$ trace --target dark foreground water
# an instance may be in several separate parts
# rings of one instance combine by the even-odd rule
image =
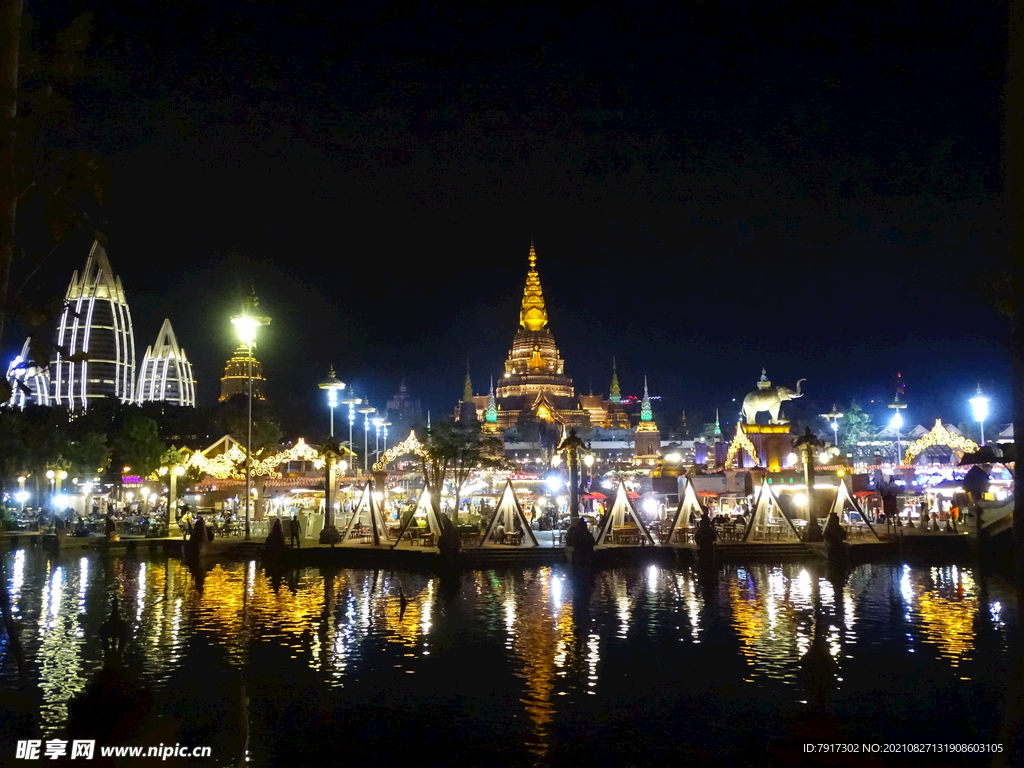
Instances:
[[[653,566],[600,571],[578,580],[561,568],[478,571],[451,578],[381,570],[295,570],[273,573],[254,563],[218,563],[197,573],[175,559],[55,555],[29,550],[5,554],[5,574],[31,668],[30,699],[36,738],[59,739],[66,730],[69,700],[80,694],[103,663],[97,631],[116,595],[130,625],[127,670],[156,695],[151,729],[133,742],[211,746],[209,765],[235,765],[247,719],[249,765],[585,766],[861,764],[864,744],[1011,745],[1019,728],[1019,714],[1003,700],[1021,696],[1019,602],[1009,581],[959,566],[864,565],[842,576],[804,565],[724,566],[712,574]],[[33,764],[13,759],[17,669],[3,634],[0,688],[0,764]],[[990,765],[997,754],[880,755],[873,764]],[[857,744],[857,760],[803,753],[804,741]]]

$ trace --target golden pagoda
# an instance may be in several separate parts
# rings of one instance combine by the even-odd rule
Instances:
[[[252,393],[254,400],[265,401],[265,380],[263,376],[261,363],[250,353],[249,346],[246,342],[241,342],[225,365],[224,374],[221,378],[221,389],[219,401],[226,401],[237,395],[248,395],[249,363],[251,355],[252,375]]]
[[[579,404],[572,379],[564,373],[564,364],[548,325],[548,316],[537,266],[536,250],[531,242],[528,258],[529,264],[517,329],[505,365],[504,373],[491,395],[473,398],[480,420],[492,425],[491,429],[504,430],[526,421],[552,422],[567,425],[590,426],[590,413]]]

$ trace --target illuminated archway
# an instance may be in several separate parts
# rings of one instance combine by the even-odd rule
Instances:
[[[944,446],[953,450],[957,456],[957,461],[966,453],[973,453],[979,450],[978,444],[972,440],[949,430],[941,424],[941,419],[936,419],[935,425],[931,431],[907,446],[904,456],[903,464],[911,464],[923,452],[927,449],[934,446]]]
[[[756,448],[743,429],[741,423],[737,422],[737,432],[730,444],[726,455],[724,464],[725,468],[731,468],[735,466],[737,457],[743,449],[750,455],[755,466],[759,466],[760,463]]]
[[[406,439],[402,442],[385,451],[381,456],[379,461],[375,462],[373,466],[373,473],[386,472],[387,465],[399,457],[406,454],[413,454],[420,458],[426,458],[428,455],[426,450],[422,444],[418,440],[413,429]]]

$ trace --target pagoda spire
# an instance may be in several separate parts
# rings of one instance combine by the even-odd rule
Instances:
[[[529,266],[520,316],[520,325],[528,331],[541,331],[546,327],[548,320],[539,275],[536,268],[536,262],[537,258],[532,239],[529,254]]]
[[[621,390],[619,382],[617,378],[616,361],[615,357],[613,355],[613,370],[610,388],[609,401],[615,403],[621,402]]]
[[[493,423],[497,422],[497,415],[495,391],[492,376],[490,380],[490,386],[485,417],[485,421],[488,423]]]
[[[720,409],[716,408],[716,415],[714,431],[714,435],[716,439],[721,437],[722,433],[719,416],[719,410]]]
[[[470,374],[469,364],[467,360],[467,366],[465,382],[464,383],[463,402],[469,402],[473,400],[473,391]]]
[[[647,378],[645,374],[644,388],[644,392],[641,405],[641,411],[640,420],[648,422],[653,421],[651,406],[648,390]]]

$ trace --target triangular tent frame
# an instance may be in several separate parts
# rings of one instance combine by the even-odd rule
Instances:
[[[439,516],[439,512],[428,489],[424,488],[417,502],[414,512],[400,528],[398,532],[398,539],[392,545],[393,550],[404,543],[412,547],[411,540],[405,541],[404,536],[421,512],[425,515],[428,529],[435,537],[435,542],[442,532],[442,527]]]
[[[867,526],[876,540],[880,541],[880,538],[855,498],[851,495],[845,483],[840,480],[837,490],[836,496],[829,510],[831,512],[835,512],[841,521],[850,524],[849,515],[845,507],[846,502],[860,515],[861,519]]]
[[[343,535],[340,544],[345,545],[353,545],[349,538],[353,538],[354,527],[363,520],[364,516],[368,515],[371,534],[371,545],[380,546],[382,542],[387,542],[386,526],[382,513],[373,496],[373,481],[367,481],[359,502]]]
[[[673,542],[677,531],[688,528],[692,523],[694,513],[701,515],[708,515],[707,511],[701,503],[692,483],[686,478],[684,482],[683,492],[671,523],[666,541],[669,543]]]
[[[617,489],[611,509],[606,514],[595,543],[597,545],[609,545],[607,541],[610,537],[614,527],[623,525],[627,515],[631,516],[650,546],[658,546],[659,544],[652,536],[630,500],[624,484],[620,482]]]
[[[791,519],[784,514],[778,498],[765,477],[762,481],[752,517],[743,538],[743,542],[758,541],[767,541],[767,537],[761,539],[759,533],[765,530],[768,523],[768,512],[773,503],[778,511],[778,515],[783,518],[797,541],[803,542],[803,538]]]
[[[513,532],[515,528],[515,520],[518,520],[524,533],[518,547],[538,547],[539,544],[516,496],[510,479],[508,479],[501,495],[497,508],[486,529],[480,544],[483,547],[499,547],[506,546],[492,540],[492,535],[499,522],[503,523],[507,532]]]

